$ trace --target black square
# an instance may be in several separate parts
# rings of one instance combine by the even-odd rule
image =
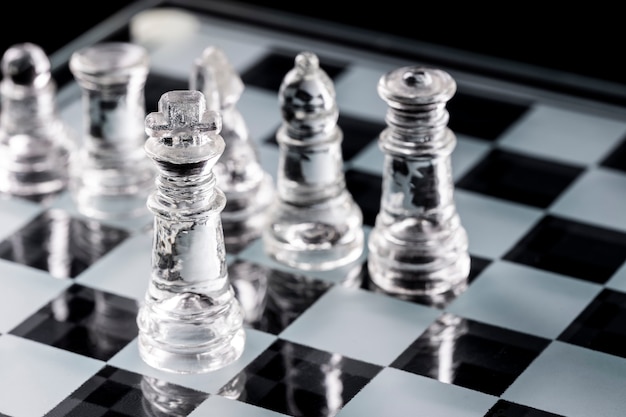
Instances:
[[[504,259],[537,268],[597,283],[604,283],[610,278],[626,259],[626,233],[625,233],[550,215],[545,217],[538,223],[511,249],[505,254]]]
[[[245,311],[245,324],[249,327],[269,333],[277,335],[295,320],[324,294],[332,285],[331,283],[310,277],[268,268],[252,263],[241,260],[237,260],[229,266],[229,276],[237,297]]]
[[[544,349],[550,341],[543,338],[482,323],[445,313],[420,336],[392,363],[392,367],[492,395],[501,395]],[[451,364],[445,367],[439,366],[443,363]]]
[[[281,84],[285,76],[290,70],[294,68],[296,56],[302,51],[289,51],[285,50],[281,51],[276,50],[264,56],[241,74],[242,80],[246,86],[252,86],[268,90],[277,95]],[[318,55],[320,68],[324,70],[333,81],[346,67],[347,64]]]
[[[626,293],[608,289],[601,291],[568,327],[559,335],[558,340],[602,352],[626,358]]]
[[[614,149],[606,156],[600,164],[601,166],[618,170],[626,173],[626,138]]]
[[[46,210],[25,226],[0,242],[0,258],[19,263],[46,271],[56,278],[74,278],[128,237],[129,232],[96,222],[73,217],[63,210]]]
[[[489,141],[493,141],[499,138],[501,134],[517,121],[530,108],[529,104],[515,103],[489,97],[485,95],[474,95],[460,90],[446,103],[449,114],[449,120],[448,127],[458,134],[462,134]]]
[[[297,417],[333,417],[368,383],[381,371],[382,367],[279,339],[258,356],[238,375],[218,392],[221,396],[225,391],[232,392],[231,387],[236,386],[236,381],[244,381],[238,400],[267,409]]]
[[[576,178],[583,171],[582,167],[574,166],[524,155],[500,149],[494,149],[458,181],[456,186],[460,188],[515,202],[541,208],[547,208]]]
[[[510,402],[505,400],[500,399],[496,403],[488,412],[484,417],[563,417],[563,416],[527,406]]]
[[[363,213],[363,224],[369,226],[373,227],[380,208],[382,192],[382,176],[368,173],[354,169],[348,169],[345,173],[346,185],[347,189],[352,195],[355,201],[359,206]]]
[[[136,316],[138,311],[138,302],[115,294],[92,289],[78,284],[74,284],[68,289],[10,331],[11,334],[93,358],[106,361],[116,354],[137,336]]]
[[[164,415],[187,416],[210,395],[209,394],[173,384],[153,377],[149,377],[106,365],[95,375],[84,383],[45,416],[50,417],[82,417],[86,416],[129,417],[151,417]]]
[[[189,90],[189,80],[185,80],[160,74],[150,73],[147,78],[144,91],[145,97],[145,101],[146,113],[149,113],[158,111],[158,101],[164,93],[177,90]]]

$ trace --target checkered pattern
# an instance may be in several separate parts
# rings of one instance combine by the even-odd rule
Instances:
[[[259,239],[228,258],[230,279],[246,312],[246,350],[237,362],[207,375],[178,375],[155,370],[141,361],[137,353],[135,316],[149,282],[152,234],[148,225],[103,224],[79,218],[65,193],[49,204],[7,198],[0,200],[0,344],[0,416],[258,416],[347,417],[429,415],[472,417],[622,416],[626,403],[622,388],[626,367],[626,122],[612,106],[496,82],[488,77],[451,70],[459,89],[448,105],[451,127],[458,138],[452,161],[457,208],[468,234],[472,269],[467,289],[438,303],[393,297],[370,288],[365,266],[367,251],[355,264],[325,272],[303,272],[269,260]],[[153,111],[162,92],[187,88],[192,61],[210,44],[223,48],[247,86],[238,106],[246,120],[263,166],[275,179],[279,152],[274,135],[281,121],[276,92],[298,51],[313,50],[335,83],[344,139],[342,144],[347,185],[363,212],[366,237],[380,207],[382,155],[376,140],[385,123],[386,104],[376,95],[377,80],[387,71],[416,62],[280,32],[196,13],[202,25],[182,43],[151,45],[151,72],[146,87],[146,111]],[[68,77],[60,90],[62,116],[78,131],[82,130],[79,89]],[[111,25],[102,31],[104,39],[129,40],[127,32]]]

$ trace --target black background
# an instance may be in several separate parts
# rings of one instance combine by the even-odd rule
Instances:
[[[626,85],[626,72],[625,19],[617,3],[612,7],[596,2],[570,2],[558,7],[548,2],[535,4],[526,2],[498,2],[496,6],[484,6],[475,2],[465,2],[459,5],[454,2],[418,2],[391,0],[371,4],[334,2],[329,3],[294,1],[288,2],[268,0],[260,1],[245,0],[239,2],[277,8],[284,11],[300,13],[315,18],[338,22],[362,28],[375,30],[435,44],[519,62],[601,79]],[[131,2],[116,0],[102,0],[85,2],[14,2],[3,14],[4,21],[0,30],[0,46],[3,51],[12,44],[26,41],[40,44],[48,54],[53,52]]]

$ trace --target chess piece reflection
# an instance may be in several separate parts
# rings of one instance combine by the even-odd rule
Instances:
[[[226,247],[229,252],[236,252],[261,235],[266,216],[266,211],[274,196],[274,187],[271,176],[264,170],[259,162],[258,151],[251,140],[247,126],[243,117],[236,106],[244,88],[243,82],[221,49],[212,46],[205,49],[200,57],[196,59],[190,79],[190,88],[204,93],[208,109],[220,112],[223,120],[221,135],[226,145],[223,154],[215,165],[214,170],[217,180],[217,186],[226,194],[226,205],[221,215]]]
[[[346,187],[341,144],[343,134],[337,123],[339,113],[336,103],[334,85],[327,74],[319,65],[318,56],[309,52],[297,54],[294,68],[285,75],[279,93],[283,122],[276,135],[280,150],[277,184],[278,197],[271,207],[263,236],[264,246],[267,254],[279,262],[302,270],[328,270],[348,264],[358,259],[363,251],[364,239],[362,227],[363,216],[360,208],[355,202]]]
[[[140,385],[143,396],[142,398],[143,410],[148,417],[186,417],[206,399],[209,397],[209,394],[188,388],[153,377],[147,376],[143,376]]]
[[[154,188],[155,171],[151,162],[146,156],[143,148],[146,138],[144,130],[145,106],[144,88],[149,68],[149,58],[146,50],[141,46],[128,43],[112,42],[85,47],[73,53],[69,63],[72,74],[82,90],[83,110],[83,145],[71,160],[71,176],[70,189],[78,211],[85,216],[103,220],[150,220],[151,216],[145,204],[148,195]]]
[[[66,188],[69,176],[69,158],[76,144],[75,134],[58,115],[56,100],[56,84],[52,78],[49,59],[39,46],[31,43],[15,44],[5,52],[1,60],[2,80],[0,84],[1,105],[0,122],[0,192],[42,202],[47,200]]]
[[[223,152],[224,142],[220,135],[221,121],[219,113],[206,110],[204,96],[200,91],[173,91],[163,94],[158,104],[158,112],[150,113],[145,119],[146,131],[149,136],[145,150],[158,168],[157,187],[148,200],[148,207],[154,214],[154,234],[152,254],[152,273],[145,300],[138,314],[140,355],[145,362],[158,369],[181,373],[201,373],[224,367],[239,358],[243,351],[245,340],[242,309],[234,294],[227,270],[225,248],[220,216],[225,204],[225,196],[215,185],[216,180],[212,168]]]
[[[467,235],[456,209],[453,196],[454,192],[450,156],[456,144],[456,137],[447,125],[449,116],[445,106],[456,90],[456,83],[450,75],[440,70],[423,67],[403,67],[387,73],[379,80],[378,93],[389,105],[386,117],[387,128],[380,133],[379,144],[385,154],[383,176],[381,206],[368,241],[368,269],[371,280],[386,292],[411,295],[445,293],[466,282],[470,271]]]

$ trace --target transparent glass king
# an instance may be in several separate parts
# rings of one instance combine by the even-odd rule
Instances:
[[[149,60],[147,52],[143,47],[128,43],[111,42],[93,45],[74,52],[70,60],[70,69],[82,90],[83,104],[83,136],[82,147],[72,160],[72,172],[71,191],[78,209],[85,216],[106,220],[131,219],[145,217],[149,222],[150,216],[145,203],[148,195],[154,187],[154,167],[143,151],[146,138],[144,130],[145,106],[144,88],[149,68]]]
[[[57,114],[56,97],[56,84],[52,78],[49,58],[39,46],[31,43],[15,44],[5,52],[1,61],[2,79],[0,83],[1,106],[0,121],[0,193],[41,201],[53,196],[66,188],[69,176],[68,169],[70,155],[76,145],[76,135]]]
[[[381,77],[378,86],[379,95],[389,105],[386,117],[387,128],[380,134],[379,145],[385,155],[383,173],[381,206],[368,242],[368,267],[371,280],[385,291],[404,295],[438,294],[462,288],[468,276],[470,265],[467,236],[455,206],[450,156],[456,145],[456,137],[447,125],[449,118],[446,104],[456,91],[456,82],[447,72],[426,67],[401,67]]]
[[[159,102],[159,111],[148,115],[145,120],[146,130],[149,136],[145,148],[148,155],[158,168],[157,187],[148,200],[148,207],[154,215],[154,232],[152,256],[152,273],[145,299],[137,318],[139,329],[139,352],[145,362],[156,368],[179,373],[197,373],[211,371],[227,365],[242,355],[245,341],[243,309],[236,298],[228,274],[223,233],[220,215],[226,203],[224,194],[216,185],[216,179],[212,169],[224,150],[224,141],[220,135],[221,119],[219,113],[207,110],[204,95],[198,91],[171,91],[163,95]]]
[[[318,57],[309,51],[296,55],[294,68],[285,75],[279,93],[283,122],[276,135],[280,151],[277,184],[278,197],[270,208],[266,227],[263,236],[265,249],[269,256],[287,265],[306,270],[325,270],[339,267],[357,260],[363,252],[364,241],[362,225],[363,219],[361,210],[346,187],[343,166],[342,147],[343,134],[337,123],[339,113],[335,98],[334,85],[324,70],[320,68]]]

